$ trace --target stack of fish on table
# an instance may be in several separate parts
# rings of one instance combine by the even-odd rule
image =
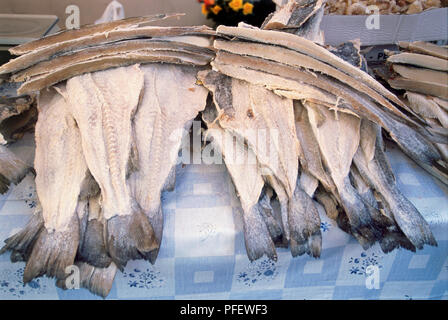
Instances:
[[[320,207],[344,230],[354,236],[365,250],[378,242],[385,253],[399,247],[414,251],[426,245],[437,245],[428,224],[414,206],[399,190],[385,152],[383,135],[387,135],[418,163],[430,167],[443,160],[435,144],[447,144],[447,132],[428,130],[426,121],[360,68],[363,60],[356,44],[345,45],[343,54],[336,48],[324,48],[319,27],[324,9],[320,0],[292,0],[267,18],[261,29],[241,23],[238,27],[219,26],[216,31],[203,27],[152,27],[138,25],[169,17],[164,15],[130,19],[68,31],[14,48],[12,52],[19,57],[0,67],[0,73],[9,74],[14,81],[23,81],[18,93],[38,92],[38,119],[36,127],[36,185],[40,206],[24,229],[7,240],[1,252],[11,251],[12,261],[25,261],[24,282],[43,275],[56,278],[58,286],[65,287],[66,267],[76,263],[80,269],[82,286],[99,295],[107,296],[117,269],[123,270],[129,260],[142,259],[155,263],[162,239],[163,221],[161,193],[174,188],[176,155],[194,119],[200,114],[207,128],[206,136],[216,152],[222,154],[242,206],[246,249],[250,260],[266,257],[277,260],[276,247],[289,247],[294,257],[306,254],[317,258],[321,255]],[[182,42],[182,36],[215,37],[213,45],[203,47]],[[253,161],[237,162],[234,158],[241,155]],[[280,212],[273,209],[273,202],[279,200]],[[266,140],[260,139],[259,132],[266,132]]]
[[[438,46],[432,43],[419,41],[413,42],[404,42],[399,42],[400,52],[387,52],[391,55],[387,60],[390,69],[390,73],[387,80],[391,87],[401,90],[405,90],[404,97],[404,101],[410,109],[426,120],[428,130],[430,130],[447,133],[448,127],[448,47]],[[446,184],[448,184],[448,167],[445,165],[448,161],[448,146],[445,144],[435,144],[442,157],[444,162],[435,167],[427,167],[428,171]]]

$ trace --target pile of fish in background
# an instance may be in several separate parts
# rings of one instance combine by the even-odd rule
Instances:
[[[216,31],[203,27],[159,27],[143,25],[171,16],[161,15],[129,19],[63,32],[11,49],[19,57],[0,67],[0,73],[9,75],[12,81],[20,81],[19,95],[38,91],[37,105],[39,113],[35,131],[36,143],[35,169],[37,193],[40,205],[26,227],[8,240],[0,253],[11,251],[11,261],[25,261],[24,283],[43,275],[56,278],[58,286],[65,287],[66,268],[74,264],[80,268],[82,286],[99,295],[108,296],[117,269],[123,270],[129,260],[142,259],[155,263],[162,238],[163,224],[161,193],[174,188],[177,153],[194,119],[200,114],[207,128],[206,134],[216,151],[221,153],[241,201],[247,254],[252,261],[265,255],[276,260],[276,246],[289,247],[293,256],[320,256],[322,240],[317,206],[321,205],[343,230],[353,235],[365,249],[378,242],[385,253],[400,247],[414,251],[427,245],[437,245],[427,223],[412,204],[398,189],[384,150],[383,134],[392,139],[418,163],[430,168],[447,164],[435,145],[447,143],[446,130],[428,130],[428,122],[360,68],[365,65],[356,42],[345,44],[339,48],[326,48],[319,44],[323,40],[319,28],[324,9],[322,1],[292,0],[268,18],[261,29],[243,24],[237,27],[219,26]],[[215,38],[213,45],[205,46],[188,43],[187,36]],[[275,137],[268,135],[269,153],[253,132],[275,132]],[[233,158],[242,154],[254,160],[240,163]],[[226,144],[226,136],[238,138],[235,143]],[[279,213],[271,205],[276,198],[280,204]],[[0,154],[0,173],[3,174],[3,156]]]
[[[448,130],[448,48],[441,47],[433,44],[418,41],[416,42],[400,42],[399,46],[402,52],[394,54],[393,51],[388,59],[391,69],[391,73],[387,80],[391,87],[406,90],[405,94],[407,105],[416,113],[425,119],[429,130],[442,132]],[[448,168],[440,162],[441,168],[438,166],[427,169],[437,178],[448,184]],[[448,146],[445,144],[436,144],[445,164],[448,162]]]

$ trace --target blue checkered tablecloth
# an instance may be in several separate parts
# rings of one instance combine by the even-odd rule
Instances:
[[[240,204],[224,165],[190,165],[177,168],[176,190],[163,194],[163,204],[165,224],[163,239],[159,256],[155,266],[143,261],[129,261],[124,273],[117,273],[113,287],[107,299],[448,299],[448,189],[423,171],[393,146],[389,146],[388,154],[400,188],[421,212],[430,224],[438,242],[438,247],[427,247],[415,253],[399,249],[385,255],[377,245],[365,251],[354,239],[340,230],[332,221],[322,214],[323,249],[320,260],[306,256],[292,258],[287,249],[278,249],[278,261],[274,262],[265,258],[251,263],[246,256],[243,236]],[[65,291],[56,287],[53,279],[39,278],[24,286],[22,282],[24,263],[11,264],[8,254],[0,256],[0,299],[100,299],[84,289]],[[36,203],[35,185],[32,176],[27,176],[22,182],[0,198],[0,242],[25,226]],[[33,147],[32,136],[12,146],[13,151],[32,161]],[[379,289],[367,289],[366,284],[366,268],[370,265],[378,266]]]

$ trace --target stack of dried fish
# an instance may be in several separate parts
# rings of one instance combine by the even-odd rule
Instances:
[[[389,77],[388,82],[393,88],[405,90],[406,103],[412,111],[425,119],[429,130],[444,132],[448,129],[448,48],[425,42],[418,41],[416,42],[400,42],[399,45],[403,52],[392,54],[388,59],[392,73]],[[444,182],[448,184],[448,145],[438,143],[436,146],[441,154],[443,159],[436,168],[430,167],[428,171]]]
[[[163,220],[161,193],[174,188],[176,156],[182,141],[197,114],[201,112],[214,146],[223,156],[242,204],[247,253],[251,261],[265,255],[276,260],[276,246],[289,246],[294,257],[305,254],[319,258],[321,250],[319,206],[346,231],[354,236],[366,249],[378,241],[385,253],[399,247],[415,250],[436,243],[427,223],[413,205],[400,192],[384,151],[382,129],[407,153],[420,163],[431,167],[442,158],[432,143],[447,143],[443,132],[426,130],[422,117],[401,110],[407,108],[397,97],[359,68],[362,60],[356,45],[346,45],[343,51],[352,50],[346,57],[350,63],[316,43],[319,39],[319,25],[323,10],[321,0],[291,0],[285,7],[269,17],[263,27],[283,31],[263,30],[246,25],[217,28],[219,38],[212,49],[185,43],[184,35],[211,36],[217,33],[205,27],[164,28],[139,26],[140,24],[165,18],[164,15],[130,19],[64,32],[15,48],[12,52],[21,56],[0,68],[0,73],[10,73],[14,81],[24,81],[18,92],[24,93],[39,90],[35,165],[37,190],[40,206],[25,229],[7,240],[1,252],[12,251],[12,261],[26,261],[24,281],[43,275],[57,277],[59,286],[66,287],[66,268],[75,263],[80,269],[81,285],[104,297],[110,290],[116,270],[124,268],[129,259],[146,259],[154,264],[162,240]],[[274,212],[272,203],[277,198],[281,213]]]
[[[38,118],[35,135],[36,143],[35,167],[37,192],[40,204],[30,222],[22,231],[8,239],[1,252],[10,251],[12,261],[26,261],[24,283],[43,275],[57,278],[59,286],[66,287],[67,267],[77,263],[81,277],[81,285],[98,294],[106,296],[110,289],[117,269],[123,269],[129,260],[145,259],[155,263],[162,238],[163,222],[160,193],[174,188],[176,156],[182,140],[198,113],[205,108],[208,90],[196,84],[196,75],[202,66],[208,66],[215,52],[205,47],[189,44],[185,36],[209,36],[215,32],[206,27],[156,27],[139,25],[170,17],[165,15],[147,17],[134,18],[62,32],[12,49],[19,57],[0,67],[0,73],[9,73],[14,81],[24,81],[18,90],[20,94],[38,91]]]
[[[209,134],[223,155],[242,203],[245,238],[249,258],[256,259],[265,254],[272,258],[276,258],[275,245],[289,245],[293,256],[305,254],[318,257],[321,249],[320,221],[317,209],[319,203],[325,208],[327,215],[336,220],[342,229],[352,234],[365,249],[379,241],[383,251],[388,252],[399,246],[413,251],[436,243],[427,223],[415,207],[398,190],[393,173],[384,152],[382,129],[408,154],[419,162],[431,167],[442,158],[432,142],[447,143],[446,136],[426,130],[421,119],[403,111],[406,107],[399,99],[366,73],[358,69],[359,65],[352,65],[309,39],[286,32],[263,30],[242,24],[238,27],[219,26],[216,33],[225,40],[217,39],[213,45],[218,51],[212,64],[213,70],[200,72],[199,79],[213,94],[214,104],[205,109],[204,118],[209,127]],[[238,164],[233,161],[234,149],[256,160],[255,164]],[[281,207],[280,220],[274,216],[270,201],[273,194],[277,196]],[[237,144],[225,144],[227,135],[237,136]],[[255,132],[271,132],[262,142]],[[305,35],[313,25],[303,24],[301,32]],[[290,17],[294,16],[294,10],[289,10]],[[316,35],[310,32],[309,37],[314,39]]]

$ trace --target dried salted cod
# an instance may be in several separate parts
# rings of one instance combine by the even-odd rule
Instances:
[[[257,157],[263,171],[263,175],[267,181],[275,190],[279,198],[282,209],[282,220],[285,237],[289,240],[288,213],[288,198],[292,197],[296,184],[298,172],[298,162],[299,148],[296,136],[292,100],[279,97],[273,93],[261,87],[214,72],[199,73],[199,78],[208,89],[214,93],[214,101],[220,113],[219,122],[222,127],[244,138]]]
[[[257,43],[238,41],[230,41],[216,40],[214,43],[214,47],[219,50],[227,51],[235,54],[244,55],[248,55],[274,61],[294,67],[304,68],[326,74],[336,79],[349,85],[358,91],[366,94],[383,105],[383,106],[400,115],[401,114],[394,105],[370,87],[348,75],[329,65],[311,57],[292,50],[275,46]]]
[[[75,77],[67,80],[67,98],[70,103],[71,111],[79,126],[81,133],[82,147],[90,172],[100,187],[102,212],[105,219],[106,243],[108,251],[112,259],[120,269],[124,268],[128,260],[141,258],[159,246],[152,227],[143,211],[131,197],[129,189],[126,183],[126,172],[130,155],[132,134],[131,119],[137,108],[143,87],[144,75],[137,65],[125,68],[117,68]]]
[[[187,35],[213,35],[215,32],[207,26],[179,27],[148,27],[121,29],[116,29],[109,32],[97,33],[85,36],[80,38],[62,42],[57,42],[51,45],[36,49],[13,60],[1,66],[0,67],[0,74],[13,73],[27,68],[42,61],[50,59],[54,56],[80,49],[114,42],[126,39],[149,38],[156,37],[163,37]]]
[[[30,168],[22,161],[4,146],[0,145],[0,194],[5,193],[9,188],[10,183],[18,184],[28,172]]]
[[[79,29],[64,30],[60,32],[44,37],[40,39],[23,44],[9,49],[10,53],[14,55],[21,55],[43,48],[53,45],[92,35],[99,33],[105,33],[116,30],[139,26],[139,25],[163,20],[168,18],[181,16],[183,14],[178,14],[157,14],[145,16],[129,18],[100,24],[86,25]]]
[[[409,106],[417,113],[427,118],[433,118],[438,119],[444,128],[448,128],[448,115],[447,111],[443,110],[434,100],[426,98],[426,96],[419,94],[411,92],[407,92],[405,95],[409,102]]]
[[[404,64],[436,70],[448,72],[448,60],[438,58],[422,54],[404,52],[404,53],[395,54],[391,56],[386,61],[390,63]]]
[[[143,211],[148,217],[154,229],[157,241],[161,242],[163,226],[163,219],[160,196],[165,184],[169,181],[177,161],[177,154],[181,144],[183,136],[188,132],[193,120],[201,110],[205,108],[208,92],[205,88],[196,85],[196,79],[197,69],[187,66],[150,64],[141,67],[144,77],[144,88],[143,97],[134,120],[135,144],[138,151],[138,159],[139,169],[129,177],[129,183],[133,194]],[[158,253],[158,248],[147,257],[154,263]]]
[[[10,78],[14,81],[25,81],[33,77],[50,73],[83,62],[104,57],[109,57],[117,55],[141,51],[146,52],[153,57],[156,54],[160,55],[161,62],[163,62],[165,52],[179,53],[178,57],[182,59],[182,53],[196,55],[205,57],[210,60],[215,56],[212,50],[185,43],[172,41],[166,41],[163,38],[159,40],[147,39],[141,39],[122,41],[101,46],[97,46],[64,54],[42,62],[15,74]]]
[[[378,82],[366,73],[333,54],[324,48],[311,41],[298,36],[282,32],[263,30],[248,28],[239,28],[235,27],[219,26],[216,32],[221,35],[233,36],[241,39],[264,43],[272,45],[276,45],[297,51],[310,56],[316,59],[331,65],[369,86],[385,97],[398,105],[405,107],[405,105],[393,94],[385,88]]]
[[[420,41],[412,42],[408,42],[400,41],[399,44],[400,47],[417,53],[420,53],[448,60],[448,48],[440,46],[427,42]]]
[[[86,175],[87,169],[80,143],[81,136],[75,121],[70,114],[67,102],[53,89],[41,93],[38,103],[38,107],[40,112],[38,121],[36,125],[36,150],[34,166],[36,171],[36,185],[37,193],[42,209],[42,215],[44,226],[36,239],[26,265],[24,273],[24,283],[29,282],[34,278],[46,274],[47,276],[61,278],[65,276],[65,267],[73,265],[79,241],[79,223],[76,210],[82,183]]]
[[[212,121],[206,121],[208,127],[207,136],[213,137],[213,142],[215,149],[219,150],[223,157],[228,171],[234,184],[240,200],[243,211],[244,235],[247,254],[251,261],[258,259],[265,255],[272,259],[276,260],[277,256],[273,240],[263,216],[263,208],[258,202],[262,193],[264,182],[255,155],[251,149],[244,143],[244,139],[237,137],[235,144],[234,137],[230,132],[226,131],[213,119]],[[212,104],[209,108],[215,108]]]
[[[420,81],[412,79],[409,79],[401,77],[396,77],[388,80],[388,82],[392,88],[398,89],[402,89],[430,95],[438,97],[444,99],[448,99],[448,84],[443,84],[432,82],[430,80],[424,81]]]
[[[366,205],[360,196],[350,183],[349,174],[353,157],[359,145],[360,137],[360,119],[353,116],[341,113],[337,120],[333,113],[325,107],[311,103],[305,103],[308,113],[309,120],[315,136],[317,140],[324,160],[327,167],[336,186],[341,199],[341,203],[345,210],[351,227],[351,232],[365,249],[380,238],[370,212],[371,208]]]
[[[362,176],[369,181],[370,185],[376,189],[384,200],[384,203],[388,208],[400,228],[406,236],[416,248],[422,249],[424,244],[437,245],[428,224],[409,200],[406,199],[397,188],[395,178],[383,150],[381,130],[377,125],[367,121],[363,121],[361,128],[361,141],[372,141],[375,143],[361,144],[354,158],[354,161]]]
[[[52,72],[35,77],[24,83],[18,90],[19,94],[24,94],[38,90],[67,79],[71,77],[89,72],[99,71],[115,67],[131,65],[137,63],[154,63],[158,62],[163,63],[198,65],[204,66],[210,62],[210,58],[193,52],[167,51],[158,51],[156,52],[145,50],[123,53],[110,56],[101,57],[73,64],[66,65]]]

